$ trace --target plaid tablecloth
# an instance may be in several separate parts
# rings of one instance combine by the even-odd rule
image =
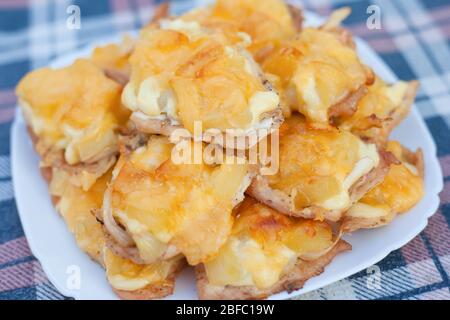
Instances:
[[[377,265],[379,269],[366,270],[322,289],[300,296],[299,299],[450,299],[449,283],[450,261],[450,32],[450,0],[377,0],[370,1],[346,0],[309,0],[299,1],[305,8],[327,15],[334,8],[346,5],[352,7],[353,13],[345,23],[355,34],[365,39],[395,71],[399,77],[406,80],[419,79],[421,83],[421,90],[418,96],[417,105],[438,145],[438,154],[445,177],[445,186],[439,210],[430,220],[427,229],[404,247],[392,253]],[[10,129],[14,114],[15,103],[14,88],[18,80],[29,70],[46,65],[52,58],[102,37],[137,28],[148,21],[152,11],[158,1],[146,0],[68,0],[54,1],[0,0],[0,299],[65,299],[46,278],[39,263],[31,254],[19,220],[12,186],[10,164]],[[377,5],[381,15],[381,29],[371,30],[366,26],[369,5]],[[70,29],[65,26],[71,11],[68,7],[73,4],[78,5],[81,13],[80,29]],[[180,12],[204,1],[187,1],[179,0],[172,2],[174,12]],[[370,286],[370,278],[374,270],[381,270],[381,286]]]

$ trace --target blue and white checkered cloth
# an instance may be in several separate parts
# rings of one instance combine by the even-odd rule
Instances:
[[[366,40],[403,80],[418,79],[421,83],[421,90],[417,99],[417,105],[438,145],[438,155],[446,178],[439,211],[430,219],[428,227],[405,247],[390,254],[373,269],[363,271],[326,287],[298,297],[302,299],[450,299],[448,275],[450,271],[450,40],[450,1],[446,0],[306,0],[293,2],[320,14],[327,15],[336,7],[351,6],[352,14],[345,23],[356,35]],[[139,28],[149,20],[155,7],[161,1],[143,0],[54,0],[0,0],[0,299],[65,299],[50,283],[43,272],[39,263],[30,253],[18,216],[11,181],[9,136],[16,100],[14,94],[14,88],[20,78],[28,71],[45,65],[55,57],[80,47],[97,39]],[[381,11],[381,29],[372,30],[366,27],[369,5],[377,5]],[[67,19],[71,12],[69,5],[79,5],[81,16],[80,29],[66,28]],[[204,3],[204,1],[179,1],[171,1],[173,10],[178,13]],[[369,286],[373,270],[381,272],[379,289]]]

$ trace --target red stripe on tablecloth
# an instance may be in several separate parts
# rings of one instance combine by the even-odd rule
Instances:
[[[439,158],[439,159],[443,173],[444,177],[449,177],[450,175],[450,155],[446,155]]]
[[[450,16],[450,5],[445,5],[443,6],[439,6],[439,8],[433,9],[428,11],[420,12],[419,12],[415,18],[414,24],[417,25],[426,25],[428,24],[423,22],[429,19],[423,18],[423,15],[428,15],[430,21],[431,20],[435,25],[439,25],[441,19],[442,20],[447,20]]]
[[[430,256],[426,247],[421,237],[417,236],[411,241],[401,249],[402,254],[404,258],[407,263],[412,263],[428,259],[430,258]]]
[[[8,89],[6,90],[0,90],[0,106],[13,105],[17,104],[16,103],[16,97],[15,93],[13,89]]]
[[[110,0],[110,7],[116,12],[125,11],[129,9],[129,1],[127,0]]]
[[[388,34],[384,28],[378,29],[369,29],[366,24],[367,23],[356,23],[354,24],[348,26],[348,27],[351,31],[353,35],[354,36],[363,37],[361,38],[374,37],[384,37],[388,38],[392,36]]]
[[[450,181],[446,181],[448,182],[444,183],[444,189],[441,193],[440,196],[441,204],[449,204],[450,202]]]
[[[431,245],[434,251],[438,256],[442,256],[450,254],[450,245],[449,247],[450,239],[450,230],[446,220],[441,211],[439,210],[436,214],[429,219],[428,227],[426,228],[425,233],[428,237]]]
[[[154,1],[152,0],[136,0],[137,2],[137,6],[140,8],[154,7]]]
[[[48,281],[45,276],[38,261],[32,261],[28,262],[19,264],[9,267],[0,270],[0,291],[7,291],[31,286],[46,282]]]
[[[0,245],[0,264],[2,264],[22,258],[30,256],[31,252],[25,237],[22,237],[17,239],[12,240]]]
[[[13,107],[11,108],[0,108],[0,123],[3,123],[11,121],[14,117],[15,112],[15,108]]]
[[[442,25],[441,24],[440,28],[442,32],[446,37],[448,39],[450,39],[450,23],[446,23],[448,24]]]
[[[0,8],[5,9],[16,8],[14,9],[21,8],[25,8],[29,6],[30,5],[30,1],[28,0],[1,0],[0,3]]]
[[[394,43],[390,37],[386,37],[384,38],[380,38],[366,39],[369,44],[373,49],[379,53],[390,53],[399,52],[398,48],[395,43]]]

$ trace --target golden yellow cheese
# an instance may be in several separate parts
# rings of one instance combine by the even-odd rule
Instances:
[[[161,23],[161,29],[147,28],[142,30],[139,40],[130,59],[131,67],[131,80],[124,89],[122,101],[131,111],[140,112],[153,119],[162,119],[166,116],[180,123],[192,133],[194,132],[194,121],[201,121],[203,130],[214,128],[222,130],[230,128],[248,129],[260,121],[263,113],[277,109],[279,100],[277,94],[267,89],[263,84],[256,64],[244,48],[231,44],[225,35],[218,30],[209,30],[197,23],[179,20],[166,20]],[[256,100],[258,106],[253,106]]]
[[[105,76],[102,70],[86,59],[78,59],[70,66],[59,69],[42,68],[27,74],[20,82],[16,90],[25,116],[34,133],[43,143],[55,148],[64,150],[65,161],[71,165],[79,163],[92,161],[109,149],[115,149],[117,144],[116,129],[119,124],[125,122],[128,114],[123,109],[120,103],[121,87],[116,83]]]
[[[367,67],[360,61],[355,50],[342,42],[336,34],[325,30],[310,28],[306,28],[294,39],[287,43],[265,60],[262,66],[264,71],[276,77],[275,84],[281,96],[281,101],[291,109],[301,112],[309,122],[323,126],[328,124],[330,108],[334,106],[366,84],[369,74]],[[285,113],[289,114],[287,109]]]
[[[312,128],[300,115],[294,115],[285,121],[280,131],[279,164],[279,171],[275,175],[267,176],[271,188],[280,190],[293,198],[297,210],[312,206],[317,206],[327,210],[341,210],[347,208],[350,204],[350,196],[349,191],[352,185],[360,178],[379,165],[379,156],[375,144],[367,144],[351,133],[346,131],[341,131],[335,128],[323,129]]]
[[[417,167],[402,156],[402,147],[398,141],[390,141],[387,146],[387,150],[393,153],[401,163],[391,165],[388,173],[383,182],[367,193],[359,202],[368,206],[385,208],[386,212],[392,212],[396,214],[406,212],[419,202],[424,194],[424,190],[423,179],[420,175]],[[355,214],[363,215],[358,211],[354,210]]]
[[[376,139],[379,137],[387,138],[389,128],[392,128],[389,124],[394,112],[399,112],[402,114],[408,110],[402,110],[408,107],[402,105],[408,90],[408,82],[399,81],[391,85],[386,84],[383,80],[377,77],[375,82],[372,86],[368,87],[368,92],[359,102],[355,113],[351,116],[343,120],[338,126],[345,130],[350,130],[356,134],[369,138]]]
[[[329,225],[323,222],[288,217],[262,204],[247,198],[236,211],[236,218],[231,235],[216,257],[204,264],[209,283],[222,286],[228,285],[237,286],[255,286],[259,288],[267,288],[275,284],[283,274],[289,271],[289,267],[293,266],[299,257],[303,255],[321,252],[333,244],[332,230]]]
[[[220,29],[227,33],[231,39],[234,37],[236,42],[240,42],[246,45],[257,61],[260,62],[273,51],[280,47],[282,43],[295,35],[297,27],[288,7],[283,0],[267,0],[263,1],[255,0],[217,0],[215,4],[207,8],[196,9],[181,16],[181,19],[189,21],[196,21],[210,28]],[[237,39],[236,35],[240,36],[241,40]]]
[[[129,36],[124,36],[120,43],[112,43],[97,47],[93,51],[91,57],[92,62],[96,65],[102,69],[107,70],[114,70],[122,72],[127,75],[129,74],[130,68],[128,60],[130,56],[134,46],[134,40]]]
[[[85,252],[89,254],[92,258],[101,263],[102,259],[102,251],[105,243],[102,226],[96,219],[94,210],[101,210],[103,199],[103,195],[111,176],[110,172],[104,175],[93,184],[89,191],[84,191],[70,183],[70,179],[64,170],[53,169],[52,178],[49,187],[50,194],[58,199],[57,204],[57,209],[66,222],[68,228],[75,236],[78,246]]]
[[[104,193],[111,178],[111,171],[101,177],[95,183],[88,191],[84,191],[80,188],[76,187],[68,181],[67,173],[61,170],[54,169],[51,182],[49,187],[51,195],[58,197],[57,209],[64,219],[69,229],[75,236],[78,246],[95,260],[104,266],[106,270],[108,280],[115,289],[121,290],[132,291],[140,289],[150,285],[163,284],[183,258],[182,256],[178,256],[166,261],[147,265],[138,265],[127,259],[118,256],[105,246],[105,240],[103,228],[95,216],[95,210],[100,210],[102,206],[103,198]]]
[[[112,287],[119,290],[132,291],[144,288],[150,285],[163,285],[174,270],[174,265],[179,263],[181,256],[175,257],[169,260],[147,265],[138,265],[127,259],[118,256],[109,249],[106,246],[103,251],[103,258],[105,266],[107,278]]]
[[[111,185],[112,191],[112,214],[126,229],[136,243],[141,257],[147,261],[158,260],[169,245],[173,245],[186,256],[189,263],[194,265],[208,260],[215,255],[228,236],[232,225],[232,210],[239,199],[248,183],[249,164],[226,163],[212,167],[202,162],[198,164],[177,164],[172,161],[173,145],[169,143],[167,138],[154,136],[149,141],[147,145],[136,150],[126,159],[122,158],[114,171],[115,177]],[[202,148],[201,143],[192,143],[192,148],[198,147]]]

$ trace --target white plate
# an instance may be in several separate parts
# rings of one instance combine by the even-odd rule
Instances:
[[[106,280],[104,270],[78,248],[73,237],[53,207],[49,196],[46,183],[41,176],[38,167],[39,159],[33,148],[22,117],[18,111],[12,127],[12,170],[16,202],[26,237],[33,253],[40,262],[49,279],[63,295],[80,299],[117,299]],[[401,247],[411,240],[425,228],[429,217],[435,213],[439,204],[439,194],[443,187],[443,179],[441,169],[436,154],[436,146],[422,118],[414,107],[411,113],[394,132],[392,137],[411,149],[422,148],[425,159],[425,195],[421,202],[408,213],[398,217],[388,226],[374,230],[362,230],[344,238],[353,245],[353,250],[338,256],[326,269],[324,273],[308,281],[302,289],[289,294],[285,292],[272,296],[271,299],[285,299],[320,288],[358,272],[380,261],[392,251]],[[361,58],[385,80],[391,82],[397,80],[396,76],[365,42],[357,40],[358,50]],[[191,269],[186,269],[177,280],[175,293],[167,299],[197,299],[194,274]],[[51,66],[61,66],[69,64],[77,57],[89,55],[90,47],[60,58],[53,62]],[[78,269],[80,272],[81,280],[79,288],[73,288],[71,278]],[[311,24],[318,24],[321,19],[312,14],[307,14],[307,21]]]

